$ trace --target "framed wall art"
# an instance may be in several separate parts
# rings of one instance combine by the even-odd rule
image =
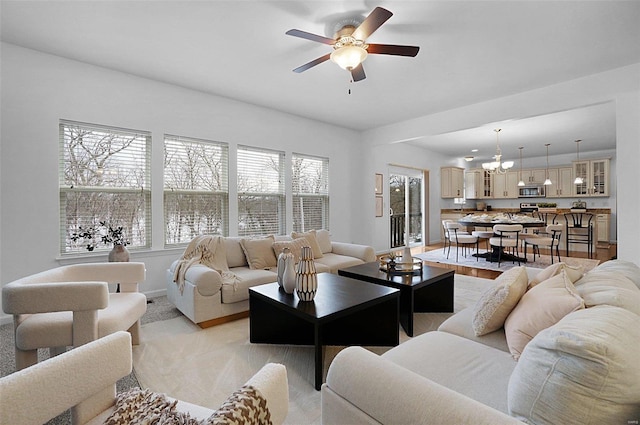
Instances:
[[[375,176],[375,194],[378,195],[382,195],[383,193],[383,174],[376,173]]]

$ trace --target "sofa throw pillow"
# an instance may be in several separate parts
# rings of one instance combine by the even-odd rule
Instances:
[[[177,406],[178,400],[171,400],[163,394],[153,392],[147,389],[133,388],[127,391],[117,394],[113,412],[105,421],[104,425],[128,425],[134,423],[153,423],[169,425],[195,425],[250,424],[261,425],[272,424],[271,415],[267,405],[267,401],[259,390],[249,385],[244,385],[228,397],[220,407],[206,419],[202,420],[192,417],[188,412],[178,411]]]
[[[309,244],[306,238],[299,238],[289,241],[275,241],[272,246],[276,258],[282,253],[284,248],[289,248],[294,257],[296,265],[300,260],[302,252],[302,247],[309,246]]]
[[[556,324],[540,332],[528,345],[511,375],[508,386],[507,399],[509,414],[526,423],[544,424],[627,424],[630,418],[638,419],[640,412],[640,365],[637,347],[640,340],[640,316],[620,308],[609,306],[598,306],[577,311],[566,316]]]
[[[547,267],[541,271],[534,277],[529,281],[529,285],[528,290],[540,283],[558,274],[563,270],[567,273],[567,277],[574,283],[584,275],[584,266],[572,266],[567,264],[563,262],[559,262],[551,265]]]
[[[318,243],[315,230],[311,230],[303,233],[292,232],[292,239],[296,239],[302,237],[306,238],[312,251],[314,259],[322,258],[323,254],[319,244]]]
[[[629,279],[623,274],[617,271],[612,271],[595,269],[586,274],[579,280],[575,284],[575,288],[584,301],[587,308],[599,305],[608,305],[620,307],[640,315],[640,289]]]
[[[617,259],[606,261],[599,265],[591,271],[615,271],[619,272],[623,274],[634,283],[640,289],[640,267],[634,263],[629,261]]]
[[[515,267],[499,275],[495,280],[495,285],[484,292],[475,305],[472,321],[472,326],[476,336],[481,336],[500,329],[504,324],[506,318],[516,305],[525,292],[527,287],[528,281],[527,273],[525,267]]]
[[[325,229],[321,229],[316,232],[316,237],[319,245],[323,254],[332,252],[332,247],[330,235],[329,231]]]
[[[560,273],[533,287],[524,294],[517,305],[506,319],[504,325],[507,344],[514,359],[518,360],[526,346],[539,332],[553,325],[568,314],[574,311],[585,308],[585,304],[568,277],[566,271]]]
[[[277,260],[272,247],[272,246],[276,239],[272,236],[254,239],[241,239],[240,243],[247,259],[250,269],[268,269],[277,265]]]

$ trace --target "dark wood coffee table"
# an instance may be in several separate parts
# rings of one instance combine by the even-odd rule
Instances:
[[[255,343],[304,345],[313,345],[315,349],[315,389],[319,391],[323,381],[323,346],[330,345],[342,346],[353,345],[394,346],[399,344],[398,324],[399,320],[399,298],[400,292],[396,289],[370,284],[328,273],[319,273],[318,278],[318,290],[313,301],[303,302],[294,294],[287,294],[275,283],[256,286],[249,289],[250,317],[250,342]]]
[[[380,270],[378,261],[338,270],[339,275],[398,289],[400,290],[400,323],[408,336],[413,336],[413,312],[453,312],[454,306],[454,271],[442,268],[433,267],[424,265],[421,274],[398,275],[390,274]]]

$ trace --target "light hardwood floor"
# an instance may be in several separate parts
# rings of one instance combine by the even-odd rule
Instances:
[[[460,266],[438,263],[427,262],[425,263],[431,266],[455,270],[456,274],[468,275],[478,277],[494,279],[501,274],[501,272],[488,270],[478,269]],[[616,257],[617,253],[617,244],[612,244],[607,247],[596,247],[593,259],[598,259],[601,263]],[[412,252],[415,253],[430,251],[436,249],[442,249],[443,243],[431,245],[416,248],[412,248]],[[585,252],[574,252],[570,252],[570,256],[575,257],[588,258],[588,254]],[[541,254],[549,254],[548,250],[541,249]]]

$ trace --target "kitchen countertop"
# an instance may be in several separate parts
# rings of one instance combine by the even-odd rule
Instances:
[[[520,213],[520,208],[494,208],[490,211],[478,211],[474,209],[441,209],[441,214],[455,214],[453,213],[470,214],[483,212],[494,213]],[[587,213],[598,214],[611,214],[611,208],[587,208],[586,211]],[[560,214],[569,213],[572,208],[556,208],[556,213]]]

